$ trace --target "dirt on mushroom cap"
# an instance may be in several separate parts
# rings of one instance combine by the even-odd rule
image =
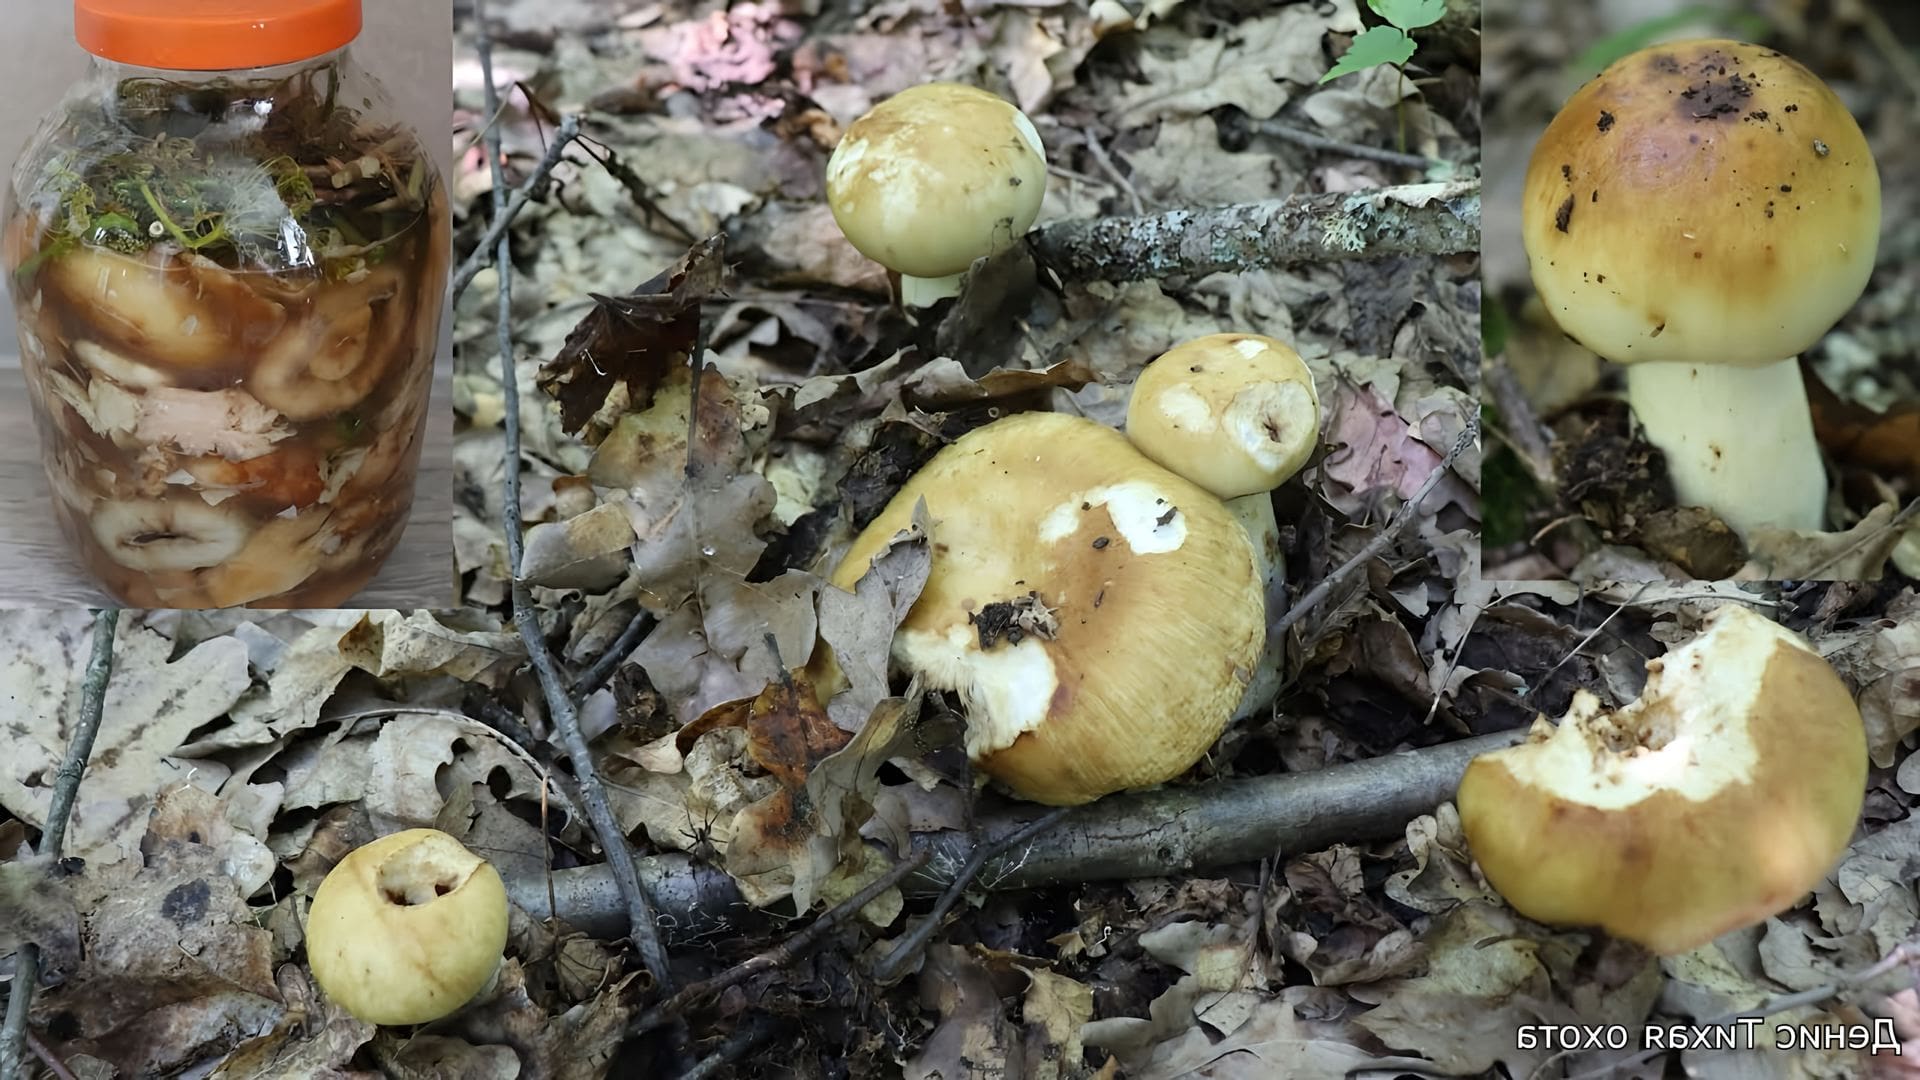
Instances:
[[[1546,922],[1597,926],[1665,954],[1684,951],[1791,906],[1827,873],[1850,839],[1865,792],[1866,747],[1860,715],[1847,688],[1824,659],[1793,634],[1740,606],[1718,611],[1708,632],[1649,665],[1649,686],[1637,702],[1610,713],[1583,691],[1557,729],[1535,731],[1526,744],[1475,759],[1462,781],[1457,802],[1467,837],[1488,880],[1521,913]]]
[[[915,277],[940,277],[965,271],[973,260],[1010,247],[1036,219],[1046,186],[1045,152],[1031,123],[1013,105],[988,92],[967,86],[935,83],[912,88],[888,99],[850,126],[827,165],[828,198],[835,219],[853,247],[888,268]]]
[[[968,751],[979,766],[1027,798],[1056,803],[1084,802],[1108,792],[1162,782],[1185,771],[1216,739],[1246,686],[1265,640],[1263,595],[1246,533],[1216,497],[1140,455],[1118,432],[1090,420],[1051,413],[1025,413],[998,421],[962,437],[923,467],[858,539],[833,577],[837,586],[852,587],[875,554],[910,522],[916,502],[926,499],[934,561],[927,586],[895,637],[894,657],[934,687],[957,690],[969,708]],[[984,642],[979,618],[992,605],[1024,599],[1049,611],[1048,632]]]
[[[1704,40],[1654,46],[1620,60],[1573,95],[1545,131],[1530,160],[1523,203],[1523,229],[1534,284],[1555,318],[1570,335],[1614,362],[1695,361],[1758,365],[1789,358],[1814,343],[1860,295],[1874,266],[1880,223],[1880,189],[1874,159],[1860,128],[1831,89],[1807,69],[1776,50],[1732,41]]]

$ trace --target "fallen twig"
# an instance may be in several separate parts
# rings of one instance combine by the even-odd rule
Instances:
[[[91,656],[83,677],[79,715],[65,756],[57,772],[38,854],[52,860],[59,858],[80,782],[92,753],[103,714],[104,700],[112,669],[112,651],[119,614],[118,609],[105,609],[95,614]],[[0,1025],[0,1080],[10,1080],[19,1075],[23,1049],[28,1043],[28,1011],[38,978],[38,946],[27,942],[18,948],[4,1023]]]
[[[1036,261],[1064,281],[1132,281],[1268,268],[1295,264],[1414,255],[1444,255],[1478,251],[1480,243],[1480,182],[1476,180],[1382,188],[1363,192],[1306,194],[1286,199],[1197,210],[1173,210],[1150,216],[1053,222],[1029,234],[1027,241]]]
[[[1030,840],[1017,861],[982,886],[998,891],[1098,880],[1125,880],[1254,861],[1266,857],[1402,835],[1407,822],[1451,798],[1467,763],[1477,755],[1519,742],[1526,732],[1518,729],[1316,770],[1110,796],[1071,811],[1056,827]],[[722,925],[745,908],[731,879],[678,853],[635,860],[661,903],[661,917],[679,930],[693,935]],[[605,866],[556,870],[553,876],[559,917],[592,934],[619,934],[627,912]],[[915,835],[914,850],[928,852],[936,865],[962,865],[979,847],[1019,831],[1045,810],[1029,804],[1012,804],[984,815],[973,832],[947,831]],[[544,910],[547,884],[543,874],[508,877],[509,896],[527,910]],[[923,873],[907,876],[901,887],[910,896],[939,896],[949,885],[947,877]]]
[[[1333,139],[1277,120],[1257,121],[1253,126],[1254,131],[1312,150],[1320,151],[1402,167],[1423,170],[1431,168],[1441,163],[1422,156]]]
[[[545,640],[530,591],[520,576],[523,551],[520,493],[521,464],[519,399],[512,331],[510,230],[500,229],[493,261],[499,270],[497,332],[504,400],[505,462],[504,536],[512,578],[511,601],[513,620],[525,644],[555,728],[571,764],[580,798],[627,910],[629,935],[644,966],[661,992],[671,993],[674,985],[668,957],[660,938],[652,900],[637,876],[625,834],[616,821],[579,725],[577,712]],[[485,0],[477,0],[475,7],[476,37],[489,114],[495,110],[498,94],[493,81],[490,34],[487,28]],[[488,129],[487,151],[493,174],[493,198],[496,216],[505,214],[507,197],[501,158],[498,126]]]
[[[76,1074],[36,1036],[29,1027],[25,1036],[28,1046],[35,1055],[57,1080],[78,1080]]]
[[[784,967],[810,952],[826,934],[926,864],[931,853],[920,850],[901,861],[852,896],[823,913],[806,928],[786,939],[772,949],[754,956],[714,976],[686,987],[635,1020],[627,1029],[630,1036],[642,1034],[671,1022],[688,1008],[760,973]]]
[[[763,1013],[753,1013],[723,1041],[719,1048],[679,1076],[679,1080],[704,1080],[709,1077],[720,1075],[720,1071],[738,1060],[774,1034],[779,1025],[775,1018]]]
[[[629,655],[637,648],[640,641],[655,623],[653,616],[643,608],[637,613],[617,637],[594,663],[576,677],[570,688],[572,697],[577,700],[585,698],[598,690]]]
[[[502,207],[500,185],[504,184],[504,171],[499,161],[500,144],[496,128],[489,126],[486,141],[493,168],[495,213],[480,241],[456,270],[452,279],[451,302],[456,305],[473,278],[492,261],[492,252],[512,223],[562,159],[565,150],[579,135],[579,117],[568,113],[562,119],[541,160]],[[497,115],[496,103],[497,93],[490,83],[487,88],[490,111]]]
[[[1055,826],[1070,812],[1071,808],[1063,807],[1052,811],[992,843],[978,845],[925,917],[908,933],[902,937],[873,971],[874,978],[883,986],[897,981],[907,964],[918,955],[988,862]]]
[[[1394,542],[1418,516],[1420,507],[1461,456],[1473,443],[1479,432],[1479,414],[1476,410],[1468,416],[1466,424],[1456,442],[1411,499],[1404,502],[1387,524],[1360,551],[1327,575],[1269,627],[1269,635],[1281,634],[1302,619],[1329,596],[1334,588]]]

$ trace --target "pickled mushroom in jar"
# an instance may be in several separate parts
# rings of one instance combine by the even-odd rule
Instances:
[[[101,83],[72,99],[22,156],[0,235],[0,254],[20,318],[22,352],[58,517],[88,568],[123,602],[139,606],[336,605],[367,582],[398,540],[410,503],[448,265],[449,213],[438,176],[411,132],[362,112],[377,93],[352,85],[358,71],[335,56],[268,77],[141,77]]]

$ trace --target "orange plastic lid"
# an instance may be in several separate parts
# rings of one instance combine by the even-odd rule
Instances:
[[[347,45],[361,32],[362,0],[74,0],[75,34],[78,43],[92,54],[117,63],[182,71],[205,71],[256,68],[296,62],[319,56]]]

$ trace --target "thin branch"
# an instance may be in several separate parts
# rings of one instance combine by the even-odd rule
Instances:
[[[1751,1009],[1734,1011],[1697,1023],[1696,1028],[1727,1028],[1743,1020],[1761,1020],[1803,1007],[1822,1005],[1848,991],[1864,987],[1899,967],[1913,967],[1920,973],[1920,943],[1908,941],[1897,945],[1883,958],[1871,966],[1827,984],[1804,991],[1774,997]],[[1615,1076],[1649,1062],[1668,1052],[1667,1048],[1653,1048],[1593,1070],[1575,1075],[1568,1080],[1600,1080]],[[1563,1052],[1537,1067],[1533,1075],[1538,1076],[1546,1066],[1567,1052]]]
[[[1257,121],[1253,126],[1254,131],[1312,150],[1424,171],[1442,163],[1422,156],[1337,140],[1276,120]]]
[[[36,1036],[29,1028],[26,1033],[26,1039],[29,1047],[46,1068],[59,1080],[78,1080],[77,1075]]]
[[[113,647],[119,614],[117,609],[100,610],[94,618],[91,656],[83,677],[79,713],[66,755],[57,772],[38,854],[58,861],[83,773],[91,756],[101,722],[106,691],[111,677]],[[38,979],[39,946],[27,942],[18,949],[4,1023],[0,1025],[0,1080],[13,1080],[20,1072],[23,1048],[30,1038],[27,1018]]]
[[[1269,635],[1281,634],[1305,617],[1331,594],[1334,588],[1391,545],[1419,517],[1419,509],[1458,459],[1473,443],[1479,431],[1479,415],[1477,411],[1469,415],[1466,425],[1453,446],[1412,498],[1403,503],[1388,523],[1357,553],[1322,579],[1269,628]]]
[[[1082,132],[1086,147],[1094,161],[1121,192],[1126,195],[1135,215],[1144,215],[1146,210],[1141,196],[1125,175],[1121,173],[1093,130],[1089,128]]]
[[[1283,852],[1311,852],[1333,845],[1402,836],[1407,822],[1451,798],[1471,758],[1522,741],[1524,728],[1314,770],[1109,796],[1069,813],[1064,821],[1029,842],[1020,859],[979,887],[1002,891],[1092,881],[1125,880],[1251,862]],[[712,931],[740,912],[741,898],[731,879],[678,853],[636,860],[663,906],[662,918],[687,933]],[[591,934],[619,934],[626,916],[623,903],[604,865],[554,871],[559,917]],[[1039,808],[1016,803],[984,814],[974,832],[952,830],[914,835],[913,850],[929,852],[935,865],[961,865],[981,846],[1028,826]],[[508,894],[525,909],[545,907],[546,882],[539,872],[507,877]],[[903,891],[914,897],[937,897],[949,886],[946,878],[917,873],[904,880]]]
[[[577,700],[583,699],[597,691],[605,683],[624,660],[637,648],[639,643],[654,624],[653,616],[643,608],[631,620],[616,639],[595,662],[575,679],[571,686],[571,696]]]
[[[903,936],[873,971],[874,979],[883,985],[894,983],[904,972],[904,968],[921,952],[969,887],[989,862],[1011,849],[1029,841],[1060,823],[1073,808],[1061,806],[994,842],[978,845],[929,912],[910,932]]]
[[[1920,498],[1911,500],[1894,514],[1883,524],[1850,541],[1838,551],[1817,564],[1803,575],[1795,575],[1810,580],[1824,580],[1819,576],[1844,559],[1875,543],[1880,542],[1896,530],[1904,530],[1910,521],[1920,514]]]
[[[457,269],[452,280],[451,302],[457,304],[466,289],[478,272],[493,261],[493,252],[511,224],[546,181],[563,156],[565,150],[579,135],[579,117],[570,113],[563,117],[542,158],[533,171],[514,192],[505,205],[501,205],[499,185],[504,184],[504,171],[498,159],[500,145],[497,128],[490,127],[485,138],[491,158],[496,189],[494,193],[495,213],[480,241]],[[490,110],[495,106],[497,93],[489,83],[488,96]]]
[[[1450,255],[1480,250],[1480,184],[1475,180],[1383,188],[1353,193],[1316,193],[1273,201],[1194,210],[1175,210],[1142,217],[1060,221],[1044,226],[1026,237],[1035,259],[1065,282],[1129,281],[1270,268],[1296,264],[1415,255]]]
[[[512,332],[510,229],[498,231],[494,261],[498,271],[497,333],[504,401],[505,459],[504,537],[512,576],[511,601],[513,620],[527,648],[552,720],[571,765],[584,809],[628,910],[628,934],[643,965],[661,991],[670,994],[674,985],[668,957],[660,938],[653,903],[639,879],[627,839],[613,814],[578,721],[577,712],[545,640],[531,593],[520,575],[523,553],[520,489],[521,450],[518,383]],[[489,113],[497,107],[498,94],[493,78],[485,0],[477,0],[475,7],[476,39]],[[505,214],[508,197],[500,155],[500,138],[497,126],[488,130],[487,151],[493,174],[493,196],[496,218]]]
[[[725,1039],[717,1050],[680,1075],[679,1080],[700,1080],[721,1075],[721,1071],[773,1036],[779,1026],[779,1021],[767,1014],[757,1012],[750,1015],[743,1024]]]
[[[773,949],[756,955],[714,976],[686,987],[635,1020],[628,1029],[629,1038],[668,1024],[692,1006],[760,973],[785,967],[812,951],[829,932],[926,864],[930,852],[920,851],[899,862],[852,896],[822,914],[803,930],[786,939]]]

